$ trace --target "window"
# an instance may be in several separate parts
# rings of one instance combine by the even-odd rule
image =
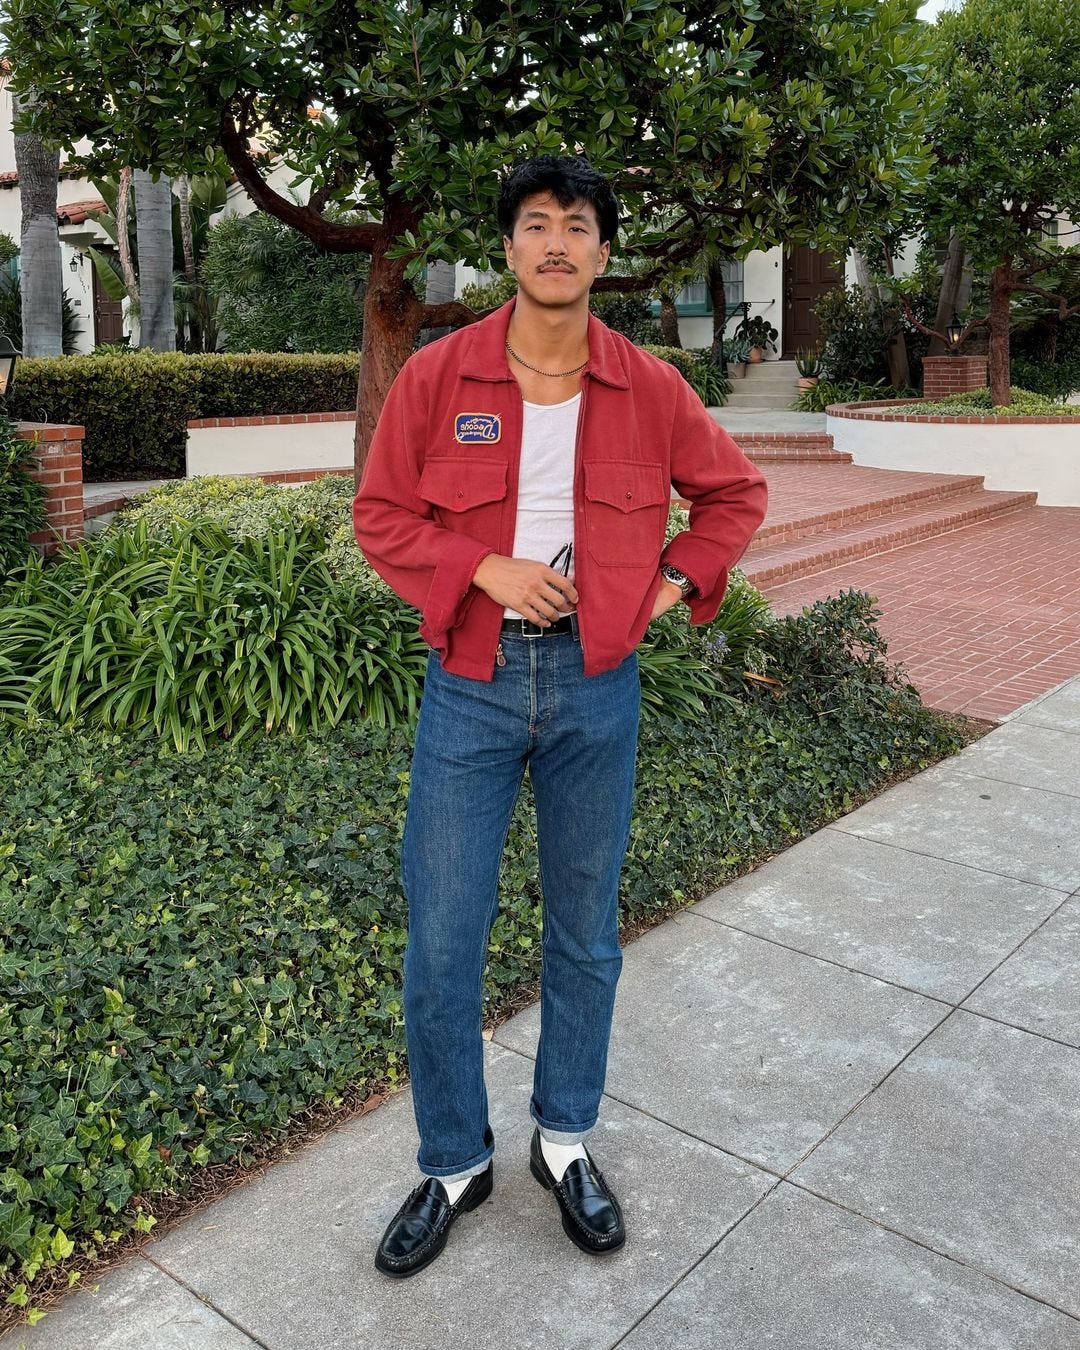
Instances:
[[[676,312],[681,316],[703,316],[712,314],[712,306],[706,279],[703,277],[685,284],[675,297]],[[722,264],[725,286],[725,297],[728,314],[735,307],[741,305],[743,300],[743,261],[731,261]],[[654,316],[659,314],[659,302],[654,301],[651,306]]]

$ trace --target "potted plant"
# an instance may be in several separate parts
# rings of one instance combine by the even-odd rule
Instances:
[[[800,391],[805,391],[812,388],[817,384],[822,372],[822,362],[820,352],[816,349],[800,350],[796,356],[796,366],[800,377],[798,383]]]
[[[762,361],[766,350],[776,350],[776,340],[779,336],[778,331],[761,315],[752,316],[746,315],[736,331],[736,336],[743,336],[750,344],[749,361],[755,363]]]
[[[750,341],[744,337],[736,335],[724,341],[724,353],[728,374],[733,378],[744,378],[746,374],[746,364],[750,357]]]

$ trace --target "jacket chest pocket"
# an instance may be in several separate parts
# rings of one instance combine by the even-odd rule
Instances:
[[[458,519],[464,526],[466,514],[503,501],[507,492],[507,465],[505,461],[478,460],[456,456],[442,456],[426,461],[417,489],[417,496],[435,507],[446,523],[452,525]]]
[[[663,543],[670,499],[670,487],[660,466],[632,461],[591,461],[584,465],[587,541],[590,554],[597,563],[608,566],[656,566]]]

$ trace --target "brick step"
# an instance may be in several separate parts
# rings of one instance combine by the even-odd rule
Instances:
[[[824,432],[747,431],[727,428],[739,447],[754,463],[767,464],[798,462],[852,463],[852,454],[835,450],[832,436]]]
[[[741,565],[748,579],[757,587],[765,587],[834,568],[854,559],[876,555],[968,526],[997,516],[1030,508],[1038,498],[1036,493],[991,492],[980,490],[958,495],[942,502],[920,503],[884,517],[854,522],[825,534],[780,541],[746,554]]]
[[[854,526],[863,521],[884,521],[913,508],[952,502],[956,498],[982,498],[983,479],[979,476],[910,474],[855,469],[849,474],[834,474],[836,488],[825,505],[814,501],[813,483],[806,482],[808,469],[800,469],[795,484],[797,494],[792,501],[790,487],[774,474],[771,485],[771,504],[766,522],[755,536],[748,552],[759,552],[779,542],[819,536]]]
[[[755,464],[814,463],[851,464],[854,460],[850,453],[833,450],[823,447],[788,447],[780,445],[745,446],[736,435],[734,438],[748,458]]]

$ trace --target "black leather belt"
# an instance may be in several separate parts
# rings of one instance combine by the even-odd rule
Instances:
[[[551,636],[557,634],[576,633],[577,619],[576,614],[570,614],[554,622],[545,628],[525,619],[504,619],[500,630],[501,636],[510,636],[532,638]]]

